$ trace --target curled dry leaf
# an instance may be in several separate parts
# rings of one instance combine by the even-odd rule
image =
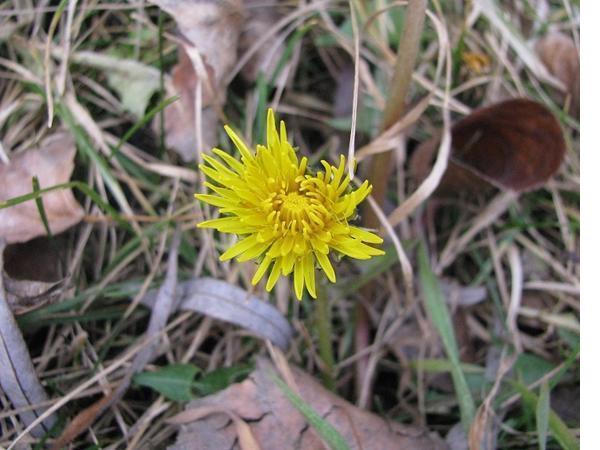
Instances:
[[[552,113],[544,106],[534,101],[526,99],[511,99],[475,111],[452,126],[452,151],[447,170],[438,187],[438,194],[455,194],[462,191],[480,192],[493,185],[502,189],[520,192],[530,190],[540,186],[556,173],[562,163],[566,148],[564,137],[560,125]],[[410,170],[414,179],[419,182],[426,177],[434,160],[440,137],[434,137],[418,147],[411,160]]]
[[[9,164],[0,164],[0,205],[6,200],[32,192],[32,178],[37,175],[41,189],[69,181],[74,165],[75,147],[73,139],[67,133],[57,133],[43,140],[38,148],[32,149],[14,156]],[[24,242],[39,236],[45,236],[46,232],[38,210],[35,201],[31,200],[26,202],[0,210],[0,238],[4,238],[9,243]],[[42,199],[49,226],[53,234],[57,234],[76,224],[82,219],[84,212],[72,194],[71,190],[63,189],[45,194]]]
[[[217,113],[225,98],[227,73],[234,67],[237,57],[237,48],[243,16],[243,8],[240,0],[150,0],[175,19],[181,32],[192,45],[188,48],[198,57],[194,63],[182,48],[179,52],[179,62],[173,69],[170,81],[167,85],[167,96],[178,95],[182,100],[170,105],[165,109],[165,126],[166,144],[180,154],[185,161],[191,161],[198,154],[197,131],[202,135],[201,148],[212,147],[216,142]],[[200,122],[195,116],[197,89],[197,83],[200,83],[202,116]],[[159,130],[159,118],[154,121],[154,129]],[[196,130],[197,122],[201,123],[201,130]]]
[[[4,270],[2,274],[8,303],[12,310],[13,314],[18,315],[46,305],[58,301],[64,292],[66,284],[65,272],[66,248],[65,235],[59,235],[52,238],[41,237],[22,243],[8,245],[4,251]]]
[[[229,418],[233,415],[245,421],[249,426],[253,437],[262,449],[289,449],[308,450],[327,448],[309,425],[304,417],[292,404],[273,380],[274,368],[268,361],[259,358],[256,370],[244,381],[216,394],[191,402],[183,413],[173,419],[178,423],[187,423],[180,432],[176,443],[169,450],[233,448],[238,437],[235,423]],[[354,406],[325,389],[314,378],[294,367],[292,371],[302,400],[306,403],[339,432],[351,449],[380,449],[426,450],[447,449],[446,445],[436,436],[422,429],[407,427],[395,422],[389,421]],[[211,406],[215,412],[211,415],[195,413],[198,408],[204,414]]]
[[[209,278],[200,278],[181,283],[177,286],[175,304],[177,309],[195,311],[231,323],[244,327],[259,336],[269,340],[282,349],[287,349],[292,335],[292,329],[285,317],[272,305],[255,297],[238,287],[220,280]],[[150,307],[154,306],[157,296],[157,291],[151,291],[142,299],[142,303]]]
[[[5,296],[2,276],[0,276],[0,390],[5,393],[15,409],[23,409],[19,414],[23,423],[27,426],[33,422],[44,412],[44,408],[28,408],[45,402],[49,399],[39,380],[34,366],[31,360],[27,346],[12,313]],[[40,437],[50,430],[56,419],[56,415],[50,415],[39,425],[33,428],[31,432],[33,436]],[[3,255],[5,243],[0,236],[0,275],[4,269]]]
[[[575,116],[579,116],[580,90],[580,59],[578,50],[575,44],[571,38],[562,33],[557,32],[548,35],[537,41],[535,48],[540,58],[551,74],[563,82],[570,97],[569,112]]]

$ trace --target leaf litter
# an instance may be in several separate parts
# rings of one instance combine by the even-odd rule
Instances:
[[[115,158],[105,141],[156,103],[158,51],[139,46],[155,40],[158,8],[115,4],[104,11],[80,8],[70,1],[69,16],[55,22],[54,39],[48,39],[45,24],[54,12],[20,12],[12,3],[7,12],[15,36],[3,34],[3,44],[18,57],[12,62],[2,55],[2,81],[7,87],[0,91],[1,161],[10,165],[32,147],[31,142],[57,130],[46,130],[46,101],[35,89],[47,87],[33,74],[41,74],[35,53],[46,45],[60,64],[55,125],[66,119],[60,115],[61,101],[75,117],[70,128],[81,146],[89,137],[94,143],[77,162],[76,179],[85,179],[104,201],[121,209],[109,219],[92,206],[85,226],[54,231],[46,200],[41,196],[53,237],[49,239],[36,202],[28,201],[38,221],[36,238],[25,243],[54,242],[65,252],[42,265],[56,265],[52,279],[16,268],[19,258],[9,260],[2,276],[11,313],[24,316],[24,322],[38,314],[53,325],[31,334],[26,326],[23,331],[44,385],[52,388],[51,410],[74,417],[55,447],[72,439],[75,446],[108,441],[115,447],[144,448],[171,444],[178,430],[182,438],[187,427],[164,426],[182,405],[136,391],[126,391],[134,367],[148,375],[179,363],[208,372],[235,367],[270,348],[287,350],[286,358],[304,367],[293,370],[292,392],[312,383],[317,400],[299,408],[271,378],[238,400],[239,385],[250,391],[256,377],[198,401],[201,421],[214,442],[260,449],[263,435],[277,434],[260,423],[289,417],[300,431],[294,443],[310,442],[313,448],[325,448],[317,427],[328,419],[352,448],[356,442],[358,424],[376,418],[366,411],[352,411],[308,376],[323,371],[312,333],[312,303],[289,303],[284,285],[274,306],[244,286],[252,267],[237,264],[219,264],[216,250],[229,244],[219,236],[205,236],[191,230],[205,216],[188,203],[197,184],[192,169],[173,165],[174,154],[159,155],[167,171],[144,172],[157,162],[153,135],[142,125]],[[399,235],[406,250],[405,264],[414,264],[414,241],[426,241],[432,267],[450,308],[466,381],[478,407],[491,393],[504,400],[492,409],[479,408],[472,440],[492,447],[533,445],[536,423],[526,423],[541,405],[539,434],[549,446],[576,442],[577,418],[566,428],[550,410],[540,388],[549,379],[550,409],[565,409],[553,400],[562,389],[579,396],[577,372],[579,340],[578,121],[558,110],[572,108],[579,92],[574,77],[578,12],[564,1],[564,10],[534,18],[551,29],[572,30],[574,38],[528,29],[529,13],[519,4],[477,0],[473,9],[430,11],[426,27],[449,28],[450,46],[459,65],[470,54],[491,55],[483,72],[456,70],[448,94],[434,73],[438,73],[434,43],[424,34],[410,95],[424,100],[377,138],[372,132],[384,104],[404,7],[390,7],[377,11],[364,1],[355,11],[360,27],[358,157],[365,160],[392,150],[396,173],[381,211],[404,207],[406,158],[416,144],[436,135],[441,110],[447,107],[466,117],[455,122],[447,177],[460,168],[467,174],[455,186],[442,185],[435,198],[422,198],[403,214]],[[165,44],[160,58],[175,66],[165,75],[166,98],[175,94],[182,98],[165,109],[165,142],[187,163],[218,141],[218,122],[227,120],[248,136],[267,104],[277,107],[292,125],[293,141],[316,158],[330,158],[336,73],[347,63],[348,31],[353,28],[344,5],[332,12],[324,1],[306,5],[280,4],[275,9],[272,1],[160,1],[167,31],[173,19],[179,30],[164,33]],[[356,279],[357,268],[341,260],[344,291],[331,290],[338,394],[350,399],[356,377],[351,368],[354,359],[366,355],[374,382],[367,390],[388,430],[399,422],[414,422],[423,426],[408,433],[410,437],[432,437],[424,429],[429,427],[464,449],[466,437],[437,329],[421,312],[422,291],[405,296],[404,281],[396,264],[363,275],[378,287],[367,300],[348,280]],[[183,224],[179,277],[169,289],[164,286],[143,296],[164,269],[173,269],[155,253],[156,230],[164,230],[167,223]],[[375,342],[358,354],[351,349],[353,304],[365,303]],[[502,112],[498,99],[513,99],[526,93],[560,120],[559,135],[547,112],[534,108],[514,115],[522,119],[521,129]],[[0,410],[0,426],[7,431],[0,445],[13,446],[18,432],[17,445],[28,439],[21,431],[29,422],[18,414],[35,406]],[[504,379],[499,376],[502,349],[518,337],[525,351]],[[97,68],[104,73],[92,80],[88,65],[85,74],[77,55],[122,55]],[[145,81],[121,76],[109,63],[135,61]],[[534,145],[534,123],[554,141],[549,155]],[[525,261],[520,284],[502,272],[519,268],[519,258],[533,259],[540,270],[529,270]],[[101,174],[87,159],[100,149],[109,162]],[[162,327],[150,337],[145,308],[134,308],[130,299],[150,307],[150,321]],[[513,284],[537,296],[510,302]],[[522,376],[533,396],[507,387]],[[172,182],[183,173],[180,192],[167,199]],[[114,218],[134,221],[136,236]],[[276,417],[246,414],[251,406]],[[372,448],[370,434],[354,448]],[[500,330],[506,313],[511,317],[509,332]],[[560,150],[563,131],[569,137],[567,152]],[[489,134],[503,136],[504,146],[489,140]],[[125,98],[141,87],[138,102]],[[230,407],[212,401],[233,397]],[[152,125],[156,136],[161,136],[160,119]],[[22,244],[10,245],[27,260]],[[147,260],[138,258],[141,238]],[[80,25],[91,18],[95,26],[87,30]],[[31,194],[31,175],[22,183]],[[121,108],[107,87],[119,94]],[[568,342],[569,360],[562,357]],[[520,147],[533,147],[529,156]],[[498,392],[489,390],[498,379]]]
[[[73,170],[76,151],[73,139],[67,133],[57,133],[45,138],[38,146],[13,156],[9,164],[0,164],[0,207],[4,201],[33,192],[32,178],[37,176],[41,189],[55,186],[69,181]],[[0,237],[8,243],[25,242],[39,236],[45,236],[47,232],[35,202],[30,200],[19,204],[0,209]],[[58,234],[80,222],[84,215],[84,211],[73,195],[70,189],[60,189],[46,194],[41,198],[51,234]]]
[[[256,370],[243,382],[233,385],[221,392],[189,403],[185,411],[170,419],[171,423],[186,425],[179,432],[177,443],[169,448],[173,450],[231,448],[239,438],[241,448],[281,449],[285,448],[310,449],[325,448],[323,442],[308,424],[305,418],[292,404],[273,380],[276,368],[265,359],[258,359]],[[316,380],[298,368],[291,368],[301,398],[340,433],[350,449],[371,448],[385,449],[400,448],[407,450],[441,450],[447,448],[440,438],[419,428],[403,426],[362,410],[329,392]],[[244,436],[239,432],[249,433],[258,447],[243,447]],[[238,421],[244,421],[245,427],[239,426]]]

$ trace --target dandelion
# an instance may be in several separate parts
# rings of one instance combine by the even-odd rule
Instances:
[[[254,286],[269,272],[266,288],[269,292],[281,276],[294,275],[294,288],[297,298],[301,300],[305,286],[311,297],[316,298],[315,268],[320,267],[331,282],[336,282],[336,275],[329,256],[335,253],[358,259],[366,259],[385,253],[371,244],[382,244],[382,239],[373,233],[349,223],[356,215],[357,207],[371,191],[371,185],[366,181],[354,191],[345,170],[345,157],[341,156],[339,167],[321,161],[324,170],[314,173],[309,170],[307,157],[299,158],[287,138],[285,123],[281,120],[279,133],[276,128],[274,113],[270,108],[267,115],[267,146],[258,145],[253,153],[229,126],[224,127],[242,157],[240,161],[218,148],[212,152],[222,160],[206,155],[200,168],[213,182],[204,183],[213,193],[196,195],[197,199],[217,207],[221,217],[197,224],[202,228],[212,228],[224,233],[233,233],[240,236],[240,240],[220,256],[222,262],[236,257],[238,261],[261,260],[251,282]]]

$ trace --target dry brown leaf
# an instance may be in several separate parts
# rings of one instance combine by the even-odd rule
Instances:
[[[78,413],[74,419],[68,424],[59,437],[53,443],[51,450],[59,450],[64,448],[78,436],[89,428],[101,414],[105,411],[107,407],[111,405],[119,393],[117,391],[113,391]]]
[[[257,364],[257,369],[244,381],[214,395],[191,402],[183,413],[175,418],[179,422],[189,422],[181,429],[176,443],[169,450],[234,448],[238,438],[235,425],[226,414],[216,411],[211,415],[203,414],[200,420],[193,417],[195,409],[199,408],[204,412],[211,407],[233,414],[243,419],[250,427],[253,436],[262,450],[283,449],[313,450],[326,448],[321,440],[273,381],[274,366],[269,362],[261,358]],[[323,388],[316,380],[295,367],[293,373],[301,398],[332,425],[343,437],[351,449],[376,449],[431,450],[448,448],[440,438],[421,429],[405,426],[382,418],[354,406]]]
[[[69,181],[74,166],[75,146],[72,137],[65,133],[57,133],[48,137],[41,142],[38,148],[34,148],[14,156],[8,165],[0,164],[0,202],[32,192],[32,176],[37,176],[42,189]],[[24,242],[39,236],[45,236],[46,232],[35,202],[32,200],[0,210],[0,236],[10,243]],[[76,224],[82,219],[84,212],[69,189],[61,189],[44,195],[42,199],[50,229],[53,234],[57,234]]]
[[[178,64],[173,68],[170,82],[166,84],[168,97],[176,95],[181,99],[165,108],[165,134],[167,146],[178,152],[185,161],[191,161],[199,154],[198,133],[201,133],[202,148],[210,148],[216,143],[217,113],[225,98],[227,75],[233,68],[237,59],[237,48],[243,16],[243,7],[240,0],[152,0],[152,2],[171,15],[176,21],[181,32],[191,44],[187,50],[194,53],[194,60],[190,59],[186,51],[180,47]],[[202,112],[201,120],[197,121],[195,110],[199,106]],[[154,130],[159,131],[159,117],[154,121]],[[201,104],[196,106],[198,91],[201,91]],[[200,89],[196,88],[200,79]]]
[[[191,61],[186,52],[180,47],[179,52],[179,62],[174,67],[171,73],[171,81],[167,86],[167,97],[178,96],[179,100],[167,106],[164,111],[165,142],[168,147],[176,151],[184,161],[189,162],[197,158],[198,148],[195,127],[196,127],[195,106],[196,85],[198,78]],[[213,147],[217,140],[217,115],[213,107],[205,106],[202,110],[201,128],[203,148]],[[203,83],[203,105],[209,105],[216,100],[214,96],[214,89],[208,87],[209,79],[207,78]],[[153,124],[156,133],[160,133],[160,117],[156,117]],[[209,78],[212,71],[207,67]]]
[[[511,191],[521,192],[533,189],[542,185],[559,169],[564,157],[566,146],[561,127],[552,113],[544,105],[528,99],[511,99],[475,111],[452,126],[452,151],[448,167],[436,193],[454,195],[459,192],[480,192],[494,186]],[[434,137],[418,147],[411,160],[410,171],[413,178],[418,182],[426,177],[434,160],[440,137]]]
[[[48,396],[40,382],[30,356],[28,348],[4,295],[3,277],[0,276],[0,392],[4,393],[16,410],[20,410],[19,415],[23,424],[28,426],[44,413],[45,408],[37,406],[48,401]],[[52,414],[31,430],[32,437],[40,437],[50,430],[56,420],[56,416]],[[3,257],[5,245],[4,239],[0,238],[0,274],[4,271],[4,262]]]
[[[265,30],[273,27],[283,17],[276,9],[278,0],[246,0],[244,4],[246,8],[246,14],[241,35],[239,41],[239,55],[242,55],[255,44],[258,39],[264,35]],[[243,78],[248,82],[252,82],[256,81],[260,73],[269,74],[273,73],[283,53],[284,48],[282,40],[278,37],[272,39],[281,45],[263,45],[243,67],[240,73]]]
[[[64,260],[65,256],[63,236],[57,236],[51,239],[44,237],[37,238],[27,242],[8,245],[4,251],[5,268],[2,274],[8,303],[13,313],[18,315],[59,300],[64,290],[65,273]]]
[[[535,48],[541,60],[548,69],[551,74],[563,82],[570,96],[569,112],[575,116],[579,116],[580,90],[580,59],[578,50],[572,38],[560,32],[556,32],[548,35],[540,39],[536,44]]]

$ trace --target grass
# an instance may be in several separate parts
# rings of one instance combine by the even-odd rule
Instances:
[[[336,394],[387,417],[425,426],[443,436],[460,421],[468,430],[480,417],[477,412],[487,398],[499,422],[492,430],[498,448],[577,448],[579,421],[558,401],[557,388],[579,393],[579,121],[565,113],[557,93],[530,68],[519,64],[520,43],[551,28],[578,32],[562,2],[547,2],[548,14],[540,18],[527,2],[502,9],[512,24],[508,41],[493,22],[483,16],[470,23],[461,2],[428,1],[433,17],[448,34],[452,76],[449,112],[453,121],[473,109],[522,92],[554,110],[567,137],[568,152],[559,173],[544,187],[518,197],[502,215],[457,251],[442,272],[435,270],[446,247],[468,233],[469,225],[497,195],[456,196],[441,201],[428,194],[395,230],[418,280],[413,299],[405,293],[405,281],[395,248],[386,242],[387,256],[364,263],[337,262],[338,282],[329,292]],[[177,60],[178,32],[173,18],[155,6],[113,2],[77,4],[69,29],[67,19],[68,1],[23,10],[28,2],[5,2],[0,5],[0,20],[14,31],[0,36],[0,159],[9,159],[57,129],[66,129],[77,142],[76,168],[71,182],[52,187],[33,185],[30,194],[0,201],[0,209],[35,199],[45,219],[43,194],[51,190],[72,188],[87,213],[82,223],[66,232],[64,265],[68,282],[58,301],[17,316],[39,376],[53,401],[59,400],[117,361],[140,341],[150,315],[142,306],[129,311],[131,302],[162,282],[166,271],[165,246],[178,223],[183,231],[179,262],[179,279],[209,275],[249,289],[253,263],[221,263],[217,257],[231,242],[229,237],[195,229],[208,212],[192,198],[201,189],[195,161],[187,162],[166,145],[166,108],[183,101],[169,93],[169,74]],[[350,133],[354,43],[348,3],[327,1],[323,9],[284,1],[263,31],[292,16],[282,32],[260,47],[280,46],[266,72],[247,80],[248,67],[234,75],[224,94],[216,134],[219,147],[231,151],[222,129],[222,119],[254,143],[263,139],[266,107],[272,106],[285,121],[296,146],[313,161],[335,160],[346,151]],[[387,0],[354,3],[360,34],[361,67],[356,150],[378,138],[406,10]],[[416,190],[407,163],[417,145],[442,129],[446,70],[438,64],[439,35],[431,19],[426,19],[407,96],[409,105],[431,94],[429,107],[386,154],[390,175],[380,205],[388,215]],[[176,312],[153,366],[166,367],[177,363],[208,374],[229,367],[247,367],[257,356],[269,354],[263,342],[240,332],[239,328],[189,313]],[[119,448],[134,440],[136,448],[162,448],[174,442],[177,430],[164,422],[182,409],[182,403],[165,399],[167,407],[160,406],[159,392],[135,386],[75,441],[75,448]],[[154,92],[142,118],[127,113],[105,70],[61,60],[66,35],[71,41],[70,53],[88,51],[139,61],[161,71],[161,88]],[[317,305],[296,302],[286,282],[269,296],[259,288],[254,293],[274,303],[297,329],[287,359],[320,379],[324,372],[313,315]],[[123,377],[123,370],[113,370],[58,409],[62,426]],[[16,413],[2,395],[0,399],[0,447],[8,447],[20,432]],[[357,349],[352,343],[357,333],[356,304],[363,304],[370,346]],[[461,62],[466,51],[485,54],[491,62],[479,75]],[[473,305],[461,305],[462,287],[485,286],[486,298]],[[293,403],[341,447],[337,436],[297,398]],[[45,57],[53,84],[62,66],[67,70],[64,95],[45,81]],[[513,367],[500,377],[501,352],[517,355]],[[516,295],[511,292],[514,276],[522,274],[524,290]],[[53,99],[53,126],[48,130],[48,91]],[[364,379],[357,376],[355,362],[371,366]],[[358,177],[365,178],[370,158],[358,165]],[[386,180],[387,174],[378,173],[370,181]],[[152,422],[145,424],[145,417],[155,412]],[[259,61],[262,48],[249,62]],[[144,434],[133,437],[143,423]]]

